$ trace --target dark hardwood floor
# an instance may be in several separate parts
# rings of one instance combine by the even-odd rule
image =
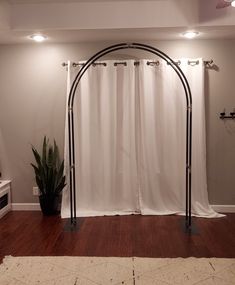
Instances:
[[[134,216],[94,217],[84,218],[78,232],[68,232],[64,231],[65,220],[61,220],[60,216],[48,217],[43,217],[41,212],[18,212],[10,212],[0,220],[0,263],[5,255],[21,256],[38,255],[94,256],[128,256],[151,257],[187,257],[191,256],[200,257],[220,257],[235,258],[235,214],[228,214],[225,218],[212,219],[194,218],[193,220],[200,233],[194,235],[190,235],[183,232],[181,225],[182,217],[176,216]]]

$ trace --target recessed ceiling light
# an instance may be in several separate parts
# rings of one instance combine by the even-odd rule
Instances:
[[[235,0],[233,2],[232,0],[231,6],[234,7],[235,7]]]
[[[196,38],[194,37],[198,36],[199,33],[194,31],[189,31],[184,33],[183,32],[183,36],[189,39]]]
[[[44,35],[40,34],[33,34],[35,35],[31,35],[30,38],[31,39],[37,42],[42,42],[48,38]]]

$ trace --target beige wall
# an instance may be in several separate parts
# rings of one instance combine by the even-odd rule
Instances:
[[[3,176],[12,180],[13,202],[18,203],[37,202],[37,197],[32,197],[32,188],[35,183],[30,163],[33,159],[29,144],[40,145],[43,135],[47,135],[51,138],[55,138],[62,151],[65,112],[66,70],[60,64],[69,59],[74,61],[86,59],[100,49],[111,43],[88,43],[86,44],[57,44],[49,45],[45,44],[0,46],[0,165]],[[202,57],[206,59],[213,59],[218,67],[218,70],[206,70],[206,113],[207,137],[208,184],[209,198],[211,204],[235,204],[235,121],[224,122],[217,117],[224,107],[230,112],[235,106],[235,80],[234,76],[235,60],[235,40],[207,40],[209,41],[201,40],[197,41],[176,41],[148,42],[161,49],[173,57]],[[134,50],[124,50],[120,56],[126,56],[147,57],[147,55]]]

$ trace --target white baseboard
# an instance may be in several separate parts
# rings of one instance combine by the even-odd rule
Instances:
[[[224,213],[235,213],[235,205],[211,205],[212,209],[217,212]]]
[[[38,211],[40,210],[40,206],[39,203],[12,203],[12,210],[15,211]],[[211,206],[216,212],[227,213],[235,213],[235,205],[211,205]]]
[[[40,206],[39,203],[12,203],[12,210],[15,211],[38,211],[40,210]]]

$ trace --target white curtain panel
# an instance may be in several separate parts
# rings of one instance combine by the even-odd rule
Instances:
[[[134,65],[134,60],[126,60],[126,65],[121,64],[115,65],[117,61],[109,60],[103,65],[98,65],[90,67],[81,80],[76,94],[74,106],[76,158],[76,174],[77,216],[95,216],[139,213],[147,215],[185,214],[185,186],[186,104],[185,94],[179,78],[172,68],[163,61],[158,65],[148,65],[146,60],[140,60],[139,65]],[[205,217],[219,217],[220,215],[213,211],[208,202],[206,175],[205,105],[204,94],[204,65],[202,59],[197,59],[199,64],[193,66],[188,64],[188,59],[181,59],[181,67],[186,75],[192,91],[193,107],[192,198],[192,211],[194,215]],[[69,185],[63,190],[62,211],[62,218],[70,216],[69,193]],[[65,139],[65,173],[69,183],[68,160],[67,120],[66,122]],[[68,63],[68,94],[72,82],[78,71]]]

